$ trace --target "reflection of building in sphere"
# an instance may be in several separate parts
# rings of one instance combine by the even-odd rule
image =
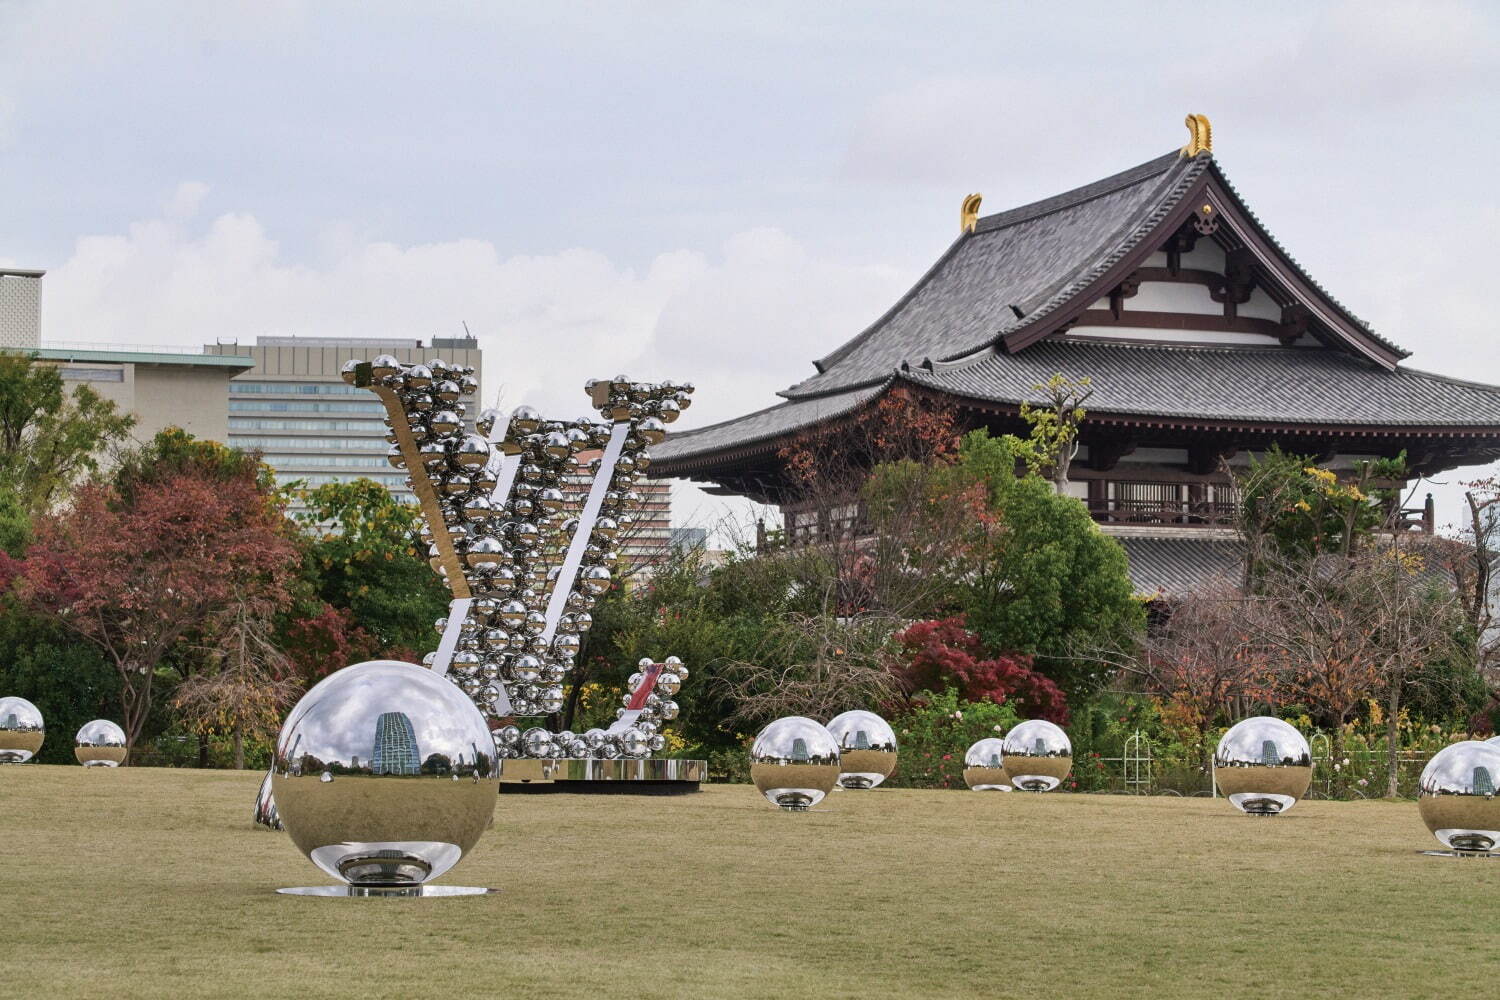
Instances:
[[[1274,740],[1262,740],[1262,764],[1265,766],[1279,766],[1281,763],[1281,758]]]
[[[810,756],[805,739],[798,738],[793,740],[791,759],[800,762],[805,762],[809,760]]]
[[[416,775],[420,770],[420,758],[411,719],[404,712],[388,712],[380,715],[377,720],[372,769],[375,774]]]
[[[4,718],[2,727],[7,729],[16,730],[21,729],[17,714],[11,713]]]

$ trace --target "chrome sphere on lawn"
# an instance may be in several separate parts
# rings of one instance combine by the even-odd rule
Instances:
[[[284,831],[276,806],[274,796],[272,792],[272,779],[273,771],[268,771],[259,788],[256,798],[253,814],[253,824],[275,831]]]
[[[0,763],[23,763],[29,761],[40,749],[44,741],[45,733],[43,717],[35,705],[23,698],[13,696],[0,698]]]
[[[429,670],[410,663],[380,659],[348,667],[318,682],[294,707],[277,740],[270,787],[281,822],[295,844],[325,873],[357,886],[416,886],[444,874],[473,847],[491,820],[497,798],[499,767],[494,744],[482,713],[457,685]]]
[[[771,802],[788,811],[805,811],[822,800],[838,780],[841,772],[839,749],[828,729],[811,719],[794,716],[776,720],[762,730],[753,743],[750,754],[751,778],[760,792]]]
[[[1004,741],[996,737],[989,737],[978,741],[969,747],[964,758],[964,778],[969,788],[976,791],[1011,791],[1012,787],[1004,763]]]
[[[1218,788],[1236,808],[1250,815],[1276,815],[1292,807],[1307,791],[1312,777],[1312,762],[1309,744],[1298,730],[1281,719],[1263,716],[1245,719],[1231,727],[1220,740],[1214,755],[1214,778]]]
[[[75,735],[75,756],[79,763],[86,767],[118,767],[126,758],[126,738],[122,727],[108,720],[98,719],[85,724]]]
[[[1421,817],[1435,837],[1446,847],[1459,852],[1489,852],[1500,843],[1500,799],[1496,793],[1500,780],[1500,748],[1477,741],[1462,741],[1442,749],[1427,764],[1420,777],[1418,803]]]
[[[837,784],[846,789],[865,789],[877,787],[896,770],[898,750],[894,729],[877,714],[861,710],[852,710],[834,717],[826,727],[837,745],[840,754],[841,774]]]
[[[1022,790],[1040,792],[1054,789],[1069,775],[1072,765],[1072,747],[1069,739],[1060,727],[1045,720],[1029,720],[1014,726],[1003,739],[1004,766],[1014,788]]]

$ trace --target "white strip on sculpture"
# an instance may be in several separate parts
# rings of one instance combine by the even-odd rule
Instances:
[[[450,604],[447,622],[430,668],[441,677],[446,675],[457,647],[463,625],[468,615],[473,598],[456,598]]]
[[[568,547],[562,566],[553,584],[545,614],[545,627],[541,637],[548,643],[553,640],[568,598],[573,590],[586,548],[591,538],[606,493],[611,488],[615,468],[630,432],[630,421],[618,421],[613,424],[598,470],[592,481],[587,499]]]

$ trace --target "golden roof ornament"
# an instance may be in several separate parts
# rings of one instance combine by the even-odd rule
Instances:
[[[961,233],[974,233],[977,222],[979,209],[983,196],[979,193],[972,193],[963,200],[961,207]]]
[[[1206,115],[1189,113],[1186,117],[1185,124],[1190,133],[1190,141],[1179,151],[1184,158],[1191,158],[1205,152],[1212,154],[1212,128]]]

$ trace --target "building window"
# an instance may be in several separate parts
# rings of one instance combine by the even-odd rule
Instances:
[[[343,383],[269,382],[252,382],[230,381],[229,386],[230,394],[302,394],[325,395],[346,395],[360,393],[368,393],[367,389]]]
[[[367,453],[377,451],[383,456],[389,448],[383,438],[373,438],[273,437],[231,435],[230,444],[241,449],[323,451],[341,451],[350,450]],[[380,458],[381,463],[387,459]]]
[[[229,419],[229,430],[278,430],[283,431],[310,430],[326,432],[339,431],[367,431],[383,433],[386,428],[383,420],[295,419],[260,419],[239,417]]]
[[[60,374],[62,379],[70,381],[105,382],[124,382],[124,368],[99,368],[61,367]]]
[[[378,402],[332,402],[239,400],[231,399],[228,404],[229,412],[300,412],[384,414],[384,407]]]
[[[278,469],[288,466],[371,468],[391,468],[386,458],[382,457],[312,454],[307,455],[268,454],[263,457],[265,462]]]

